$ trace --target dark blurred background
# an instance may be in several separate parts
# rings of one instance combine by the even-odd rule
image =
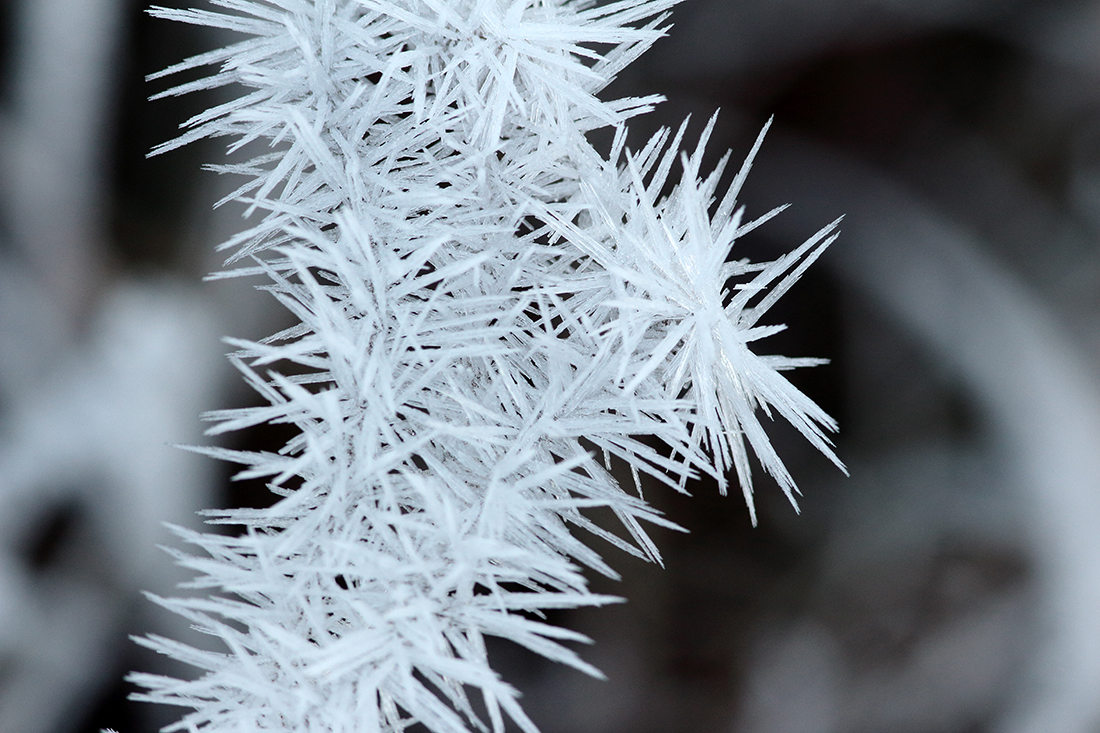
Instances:
[[[711,160],[732,148],[736,167],[769,117],[775,119],[742,196],[752,217],[788,201],[794,206],[738,244],[735,256],[774,258],[843,213],[842,237],[772,313],[788,330],[759,344],[775,354],[828,357],[832,363],[790,377],[841,422],[837,451],[851,471],[846,479],[781,423],[770,431],[803,492],[798,515],[766,477],[758,478],[759,527],[752,528],[742,500],[696,484],[689,499],[655,487],[645,495],[691,534],[656,532],[666,568],[612,556],[623,582],[593,581],[628,604],[556,618],[597,640],[584,654],[610,677],[599,683],[502,645],[492,652],[545,733],[1099,733],[1100,706],[1100,2],[1043,0],[687,0],[674,12],[671,35],[625,72],[608,94],[662,93],[669,101],[631,126],[636,147],[655,129],[692,115],[695,134],[720,107]],[[224,365],[220,335],[256,337],[277,329],[282,316],[245,282],[201,282],[220,263],[212,248],[243,226],[235,208],[209,209],[233,184],[199,168],[222,155],[218,145],[197,145],[149,160],[146,151],[175,135],[177,124],[219,100],[206,97],[145,101],[169,85],[143,77],[227,39],[150,18],[131,0],[0,0],[0,657],[0,732],[81,733],[109,726],[123,733],[152,731],[176,715],[127,702],[126,670],[160,668],[125,637],[134,633],[186,634],[140,596],[140,588],[167,594],[180,577],[154,545],[172,542],[161,522],[195,525],[199,507],[265,502],[263,488],[228,481],[228,470],[170,446],[201,441],[199,412],[252,399]],[[261,445],[272,437],[250,433],[235,445]]]

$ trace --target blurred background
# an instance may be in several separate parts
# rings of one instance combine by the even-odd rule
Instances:
[[[766,479],[759,480],[760,524],[752,529],[742,501],[697,484],[690,499],[655,488],[646,496],[692,534],[656,533],[666,569],[614,556],[624,581],[594,583],[629,603],[555,618],[597,640],[584,655],[610,676],[599,683],[502,645],[492,652],[545,733],[1100,733],[1100,2],[1090,0],[686,0],[674,13],[675,29],[617,81],[608,94],[663,93],[669,101],[631,126],[636,147],[659,125],[675,125],[691,113],[695,132],[721,107],[711,159],[730,148],[739,161],[769,117],[775,120],[744,191],[750,217],[790,201],[794,206],[738,244],[740,257],[774,258],[843,213],[842,237],[773,312],[790,329],[760,344],[775,354],[828,357],[831,363],[791,377],[841,422],[837,451],[851,470],[846,479],[780,423],[771,432],[803,492],[798,515]],[[259,337],[280,327],[283,316],[245,281],[201,282],[220,263],[212,247],[243,227],[237,208],[210,209],[234,184],[199,169],[222,154],[217,145],[196,145],[149,161],[145,153],[218,98],[145,99],[168,86],[143,77],[227,39],[146,17],[132,0],[0,0],[0,733],[152,732],[177,714],[127,702],[126,670],[168,670],[126,639],[131,633],[187,634],[140,596],[140,589],[167,594],[182,578],[155,545],[172,542],[163,522],[195,526],[197,508],[265,502],[264,488],[228,481],[229,470],[171,446],[203,442],[199,412],[252,400],[224,363],[221,336]],[[234,447],[264,445],[269,435],[236,436]]]

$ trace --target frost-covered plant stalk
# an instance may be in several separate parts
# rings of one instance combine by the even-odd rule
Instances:
[[[793,501],[794,483],[767,439],[757,413],[779,412],[830,458],[831,419],[780,374],[816,360],[756,355],[749,344],[780,329],[760,320],[834,237],[832,224],[776,262],[761,265],[730,258],[735,240],[777,212],[746,222],[735,202],[756,147],[724,193],[716,191],[723,165],[705,175],[699,168],[711,122],[690,155],[679,153],[684,131],[659,133],[635,152],[627,150],[625,121],[659,101],[654,97],[600,101],[595,95],[663,33],[669,0],[320,0],[214,0],[224,11],[154,9],[159,17],[241,32],[245,39],[163,71],[163,75],[216,64],[220,70],[165,95],[236,84],[248,92],[187,122],[187,131],[160,152],[206,137],[230,137],[232,150],[254,151],[246,162],[217,167],[248,179],[231,197],[264,214],[258,224],[227,243],[233,275],[256,274],[301,324],[256,343],[238,341],[233,362],[269,405],[212,414],[215,434],[265,423],[291,423],[301,432],[276,453],[205,451],[244,465],[241,477],[264,477],[280,499],[270,509],[210,512],[211,521],[244,526],[238,536],[178,531],[200,554],[175,553],[209,597],[156,600],[224,643],[224,652],[205,651],[153,636],[141,642],[202,670],[194,681],[135,674],[143,699],[191,708],[177,730],[398,731],[416,721],[439,733],[503,727],[506,718],[533,732],[512,688],[488,664],[485,637],[498,636],[597,677],[601,674],[562,643],[587,639],[539,620],[547,609],[600,605],[616,600],[589,592],[582,566],[615,578],[615,572],[575,534],[578,529],[639,557],[661,561],[645,524],[670,526],[636,491],[642,473],[681,491],[691,476],[711,475],[724,491],[732,468],[752,512],[750,449]],[[585,135],[608,126],[616,133],[608,156],[595,151]],[[606,507],[622,522],[618,534],[592,522],[585,511]],[[627,491],[610,474],[617,461],[634,473]]]

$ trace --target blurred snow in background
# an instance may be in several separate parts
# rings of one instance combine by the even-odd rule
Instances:
[[[744,245],[775,253],[844,213],[843,237],[793,291],[778,318],[791,327],[771,340],[776,353],[830,357],[833,364],[795,375],[797,383],[842,422],[838,450],[853,474],[847,480],[777,425],[773,434],[805,494],[801,517],[761,481],[761,527],[751,530],[743,505],[699,484],[690,500],[654,488],[645,495],[693,534],[661,536],[666,570],[620,558],[625,581],[601,589],[629,599],[622,607],[574,612],[564,621],[598,640],[585,654],[611,677],[600,684],[503,646],[492,650],[526,692],[529,711],[546,733],[652,733],[683,730],[737,733],[1100,733],[1100,2],[1045,0],[688,0],[675,12],[673,34],[623,74],[617,93],[663,92],[670,101],[635,126],[635,141],[656,126],[722,109],[713,155],[730,146],[740,156],[769,115],[777,118],[746,187],[750,215],[790,201],[795,205]],[[225,481],[227,470],[170,446],[201,441],[199,412],[249,399],[226,369],[218,336],[270,333],[268,303],[242,282],[200,283],[217,264],[211,248],[238,228],[237,210],[209,211],[231,183],[197,171],[222,151],[198,147],[146,162],[144,153],[205,103],[200,99],[148,103],[144,75],[218,43],[194,30],[148,20],[130,0],[3,0],[0,4],[0,706],[0,732],[152,731],[172,718],[125,702],[124,670],[154,666],[125,636],[171,623],[140,598],[139,589],[164,590],[180,579],[155,544],[170,541],[160,522],[194,524],[199,507],[263,500]]]

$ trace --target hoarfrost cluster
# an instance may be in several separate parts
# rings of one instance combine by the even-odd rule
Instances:
[[[774,263],[754,264],[738,258],[735,241],[779,211],[748,220],[736,201],[760,140],[725,191],[718,186],[729,155],[711,172],[702,167],[713,118],[690,153],[680,152],[688,123],[628,149],[626,122],[660,101],[655,97],[600,100],[597,95],[665,31],[672,0],[622,0],[608,4],[527,0],[214,0],[220,11],[154,9],[159,17],[238,32],[244,39],[170,68],[157,77],[214,66],[212,74],[165,91],[164,96],[231,85],[246,92],[197,116],[159,153],[206,137],[229,137],[234,162],[214,167],[247,180],[231,197],[259,216],[254,226],[222,246],[232,252],[223,276],[266,276],[268,289],[301,323],[258,342],[236,341],[232,361],[267,405],[212,413],[213,435],[266,423],[293,425],[299,433],[277,452],[203,451],[243,465],[240,476],[265,479],[280,498],[271,508],[209,511],[209,521],[243,527],[236,535],[177,531],[198,553],[173,552],[197,577],[190,586],[211,595],[155,600],[221,640],[224,651],[198,650],[156,635],[141,642],[200,669],[193,681],[135,673],[143,699],[191,708],[175,730],[399,731],[416,721],[439,733],[503,728],[507,718],[529,733],[537,729],[518,704],[518,692],[489,666],[485,637],[500,637],[597,677],[601,675],[566,644],[588,639],[545,622],[544,612],[618,601],[590,591],[583,570],[617,574],[582,537],[589,535],[650,561],[662,559],[646,527],[674,527],[641,496],[641,475],[683,492],[689,479],[709,475],[725,491],[730,468],[753,512],[749,451],[794,501],[795,484],[769,442],[759,415],[778,413],[837,464],[826,435],[833,421],[781,375],[816,360],[759,355],[750,345],[782,328],[762,322],[769,309],[835,237],[835,222]],[[610,127],[615,141],[606,155],[595,150],[587,134]],[[593,521],[590,509],[612,513],[622,526],[615,531]],[[634,476],[620,487],[620,468]]]

